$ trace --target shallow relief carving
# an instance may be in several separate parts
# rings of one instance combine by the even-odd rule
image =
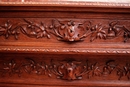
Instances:
[[[79,19],[75,20],[67,19],[68,20],[62,19],[50,19],[52,20],[42,22],[42,21],[37,22],[30,19],[24,19],[20,21],[14,21],[18,23],[13,23],[13,20],[12,22],[11,19],[6,21],[4,22],[6,23],[0,24],[0,35],[6,37],[4,38],[9,39],[9,37],[14,36],[15,39],[18,40],[21,34],[25,35],[28,37],[39,39],[37,38],[43,38],[47,37],[47,38],[51,39],[52,36],[54,36],[58,39],[56,40],[71,42],[81,41],[88,40],[88,42],[91,42],[95,40],[101,40],[101,39],[105,41],[108,40],[118,38],[123,38],[125,43],[126,42],[127,42],[130,37],[130,33],[129,26],[126,25],[129,25],[129,21],[126,21],[125,23],[121,21],[115,21],[117,20],[111,21],[107,21],[106,23],[106,20],[100,22],[100,19],[99,22],[95,22],[96,20],[92,19],[94,20],[83,19],[85,20]],[[46,22],[48,23],[50,24],[46,24]]]
[[[111,79],[111,76],[115,77],[117,77],[112,80],[122,80],[122,78],[126,80],[130,80],[130,63],[123,64],[119,64],[115,61],[117,60],[110,60],[102,62],[94,61],[86,60],[78,61],[73,59],[61,60],[58,61],[51,59],[50,62],[42,61],[38,62],[32,58],[25,58],[24,61],[18,63],[16,59],[12,59],[8,61],[6,61],[0,64],[3,64],[3,67],[0,68],[0,76],[3,77],[7,77],[11,78],[16,75],[20,78],[19,79],[25,75],[25,74],[30,76],[31,75],[36,75],[42,77],[46,76],[57,79],[73,81],[71,80],[79,80],[86,79],[91,80],[96,77],[100,80],[109,79],[107,80]],[[52,77],[55,76],[57,77]]]

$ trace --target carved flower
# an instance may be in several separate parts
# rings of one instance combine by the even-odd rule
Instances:
[[[130,30],[127,28],[123,26],[124,32],[124,42],[128,42],[127,41],[130,37]]]
[[[125,72],[122,68],[118,68],[117,71],[117,75],[119,76],[118,80],[120,80],[124,75],[125,77]]]
[[[84,67],[85,71],[84,70],[84,74],[87,74],[88,78],[89,79],[94,76],[101,76],[102,73],[99,67],[97,62],[92,64],[90,63],[89,62],[87,59],[86,64]]]
[[[48,27],[46,25],[45,27],[42,21],[41,24],[34,23],[31,21],[25,19],[23,20],[27,23],[25,25],[24,23],[21,27],[21,31],[26,35],[30,37],[40,38],[45,37],[50,38],[49,32],[47,31]]]
[[[50,38],[49,32],[47,31],[48,27],[47,26],[43,26],[45,25],[41,22],[41,25],[37,27],[39,27],[40,28],[36,30],[37,34],[37,38],[40,38],[45,37]]]
[[[20,69],[20,66],[19,69],[16,65],[15,61],[14,60],[10,60],[12,61],[8,63],[4,63],[4,69],[3,67],[4,73],[2,74],[6,74],[7,73],[11,76],[16,73],[17,73],[19,77],[22,72]]]
[[[18,28],[17,26],[13,27],[14,26],[10,23],[9,19],[3,26],[0,26],[0,35],[4,35],[6,39],[8,39],[10,35],[14,35],[15,39],[18,39],[18,33],[19,35]]]
[[[127,77],[129,81],[130,79],[130,64],[128,62],[124,68],[125,70],[125,74]]]
[[[9,19],[4,25],[0,27],[0,31],[1,35],[4,35],[6,39],[8,38],[11,33],[11,30],[12,26],[9,22]]]
[[[24,70],[25,72],[31,74],[29,73],[34,73],[38,75],[47,74],[48,74],[49,77],[51,77],[51,76],[48,65],[47,65],[43,62],[38,63],[40,62],[36,62],[32,59],[28,58],[26,59],[27,61],[28,62],[23,65],[24,66]]]
[[[92,41],[98,38],[102,39],[106,39],[106,31],[102,29],[104,28],[99,24],[98,25],[92,26],[91,31],[92,32],[91,36],[91,40],[89,41]]]

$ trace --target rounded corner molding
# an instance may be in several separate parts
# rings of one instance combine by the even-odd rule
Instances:
[[[35,6],[39,5],[37,6],[70,6],[74,7],[72,6],[76,7],[74,6],[81,7],[89,7],[87,6],[96,7],[125,7],[129,8],[130,7],[130,3],[115,3],[111,2],[113,3],[101,2],[92,2],[78,1],[80,2],[76,1],[78,2],[74,1],[76,2],[72,1],[66,1],[68,2],[61,1],[55,2],[57,1],[45,1],[43,2],[0,2],[1,5],[16,5],[16,6],[20,5],[31,6],[31,5]]]

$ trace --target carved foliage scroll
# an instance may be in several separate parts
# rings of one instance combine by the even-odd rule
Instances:
[[[124,42],[128,42],[127,41],[130,37],[130,31],[128,27],[127,28],[126,23],[120,23],[120,21],[108,21],[108,23],[94,23],[94,21],[88,20],[87,19],[85,20],[65,20],[52,19],[51,21],[46,21],[50,23],[51,24],[46,24],[43,22],[42,21],[38,22],[34,22],[30,20],[26,19],[23,19],[23,21],[18,21],[18,23],[13,23],[13,21],[9,20],[8,20],[3,24],[0,25],[0,35],[5,37],[7,40],[10,36],[14,36],[17,41],[19,35],[22,34],[23,34],[29,37],[36,38],[42,38],[44,37],[51,38],[52,35],[56,36],[58,39],[59,40],[71,42],[80,41],[85,40],[85,38],[89,38],[86,40],[89,40],[91,42],[97,39],[102,39],[106,40],[110,39],[119,38],[121,35],[124,39]],[[128,26],[128,23],[127,24]]]
[[[126,78],[129,80],[130,80],[130,64],[128,63],[127,63],[121,67],[119,63],[118,65],[115,61],[116,60],[110,60],[106,61],[103,65],[98,62],[93,62],[93,63],[88,60],[84,61],[68,60],[64,61],[60,61],[50,60],[50,63],[46,63],[45,61],[37,62],[31,58],[26,58],[24,62],[19,63],[12,59],[13,60],[8,61],[3,63],[3,67],[0,70],[1,76],[8,76],[6,75],[12,76],[16,74],[20,77],[21,77],[23,73],[26,74],[37,74],[39,76],[46,75],[50,77],[54,76],[53,75],[60,79],[67,80],[77,80],[86,79],[90,79],[94,77],[99,77],[101,79],[108,77],[108,79],[110,75],[115,75],[119,78],[113,80],[119,80],[125,77]],[[117,74],[114,74],[115,73]]]

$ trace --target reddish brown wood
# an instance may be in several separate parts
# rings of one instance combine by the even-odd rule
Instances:
[[[1,2],[21,2],[23,0],[1,0]]]
[[[103,20],[97,20],[101,23],[95,23],[95,20],[81,19],[76,20],[72,19],[68,20],[69,19],[60,20],[62,19],[52,19],[48,20],[46,19],[42,19],[40,22],[39,19],[32,19],[35,20],[39,20],[36,22],[34,22],[30,20],[26,19],[20,20],[22,21],[17,20],[13,20],[17,22],[16,23],[12,23],[12,21],[8,19],[5,23],[1,24],[0,30],[1,36],[4,36],[6,40],[7,39],[12,36],[14,36],[14,39],[18,40],[20,34],[23,34],[29,37],[39,39],[39,38],[43,38],[48,37],[46,38],[51,39],[52,35],[56,36],[58,40],[72,42],[78,41],[82,41],[86,38],[88,38],[90,40],[86,42],[92,42],[97,39],[102,39],[108,41],[106,40],[113,39],[121,37],[124,38],[123,42],[127,42],[129,40],[130,36],[129,25],[128,26],[129,22],[126,20],[116,20],[110,21],[106,20],[102,21]],[[48,24],[44,23],[47,22],[48,22]],[[44,21],[45,20],[47,21]]]
[[[0,87],[24,87],[22,86],[30,87],[80,87],[84,87],[88,86],[93,87],[98,87],[102,86],[107,87],[113,86],[115,87],[130,86],[129,79],[130,81],[130,63],[129,59],[130,55],[130,12],[129,3],[123,4],[115,4],[105,3],[107,5],[103,7],[104,3],[99,3],[99,5],[94,3],[90,4],[85,2],[85,6],[82,2],[57,2],[57,3],[46,1],[44,4],[36,3],[31,4],[27,3],[22,4],[17,2],[13,4],[8,4],[12,2],[10,2],[1,4],[0,9],[0,72]]]

